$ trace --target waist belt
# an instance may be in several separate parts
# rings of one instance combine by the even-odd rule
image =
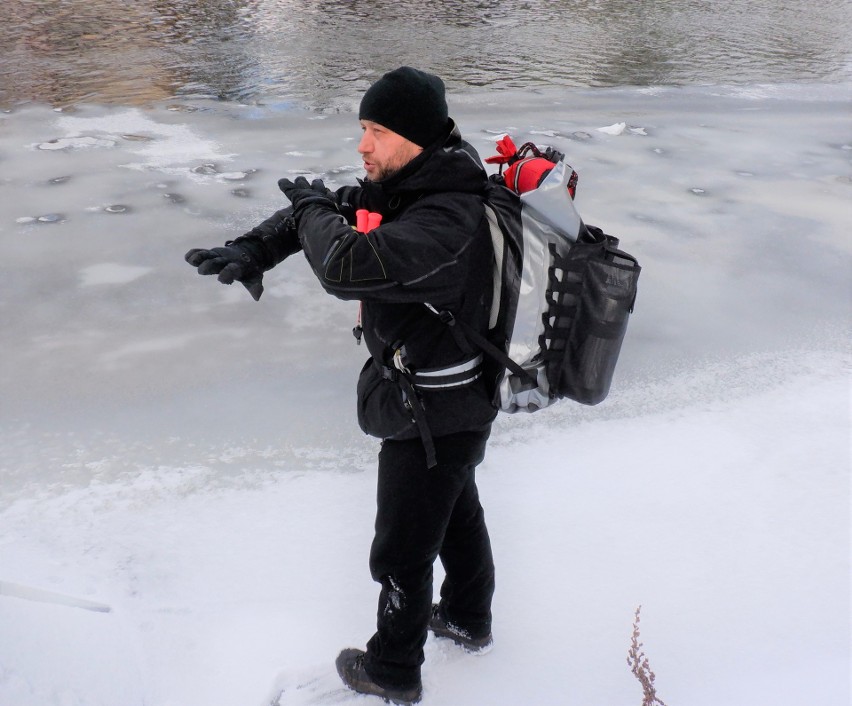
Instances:
[[[411,412],[417,425],[425,449],[428,469],[434,467],[437,463],[434,444],[427,422],[424,409],[416,393],[415,388],[420,389],[441,390],[459,388],[470,384],[482,375],[483,356],[480,354],[466,361],[442,368],[427,369],[416,372],[412,372],[401,363],[398,355],[393,360],[398,367],[389,367],[376,362],[383,378],[398,383],[402,391],[404,404]]]
[[[482,375],[483,354],[480,354],[470,359],[450,366],[439,368],[425,369],[414,372],[406,368],[392,367],[380,365],[382,376],[386,379],[397,381],[402,374],[413,387],[420,389],[451,389],[465,386],[473,382]]]

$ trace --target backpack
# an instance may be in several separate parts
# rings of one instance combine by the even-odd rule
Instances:
[[[484,202],[494,248],[494,288],[488,334],[483,336],[472,327],[448,313],[435,311],[449,326],[459,324],[467,340],[489,357],[491,365],[486,371],[492,385],[492,402],[497,409],[509,413],[542,409],[563,398],[594,406],[607,396],[636,295],[640,266],[635,258],[618,248],[620,240],[584,223],[572,203],[578,177],[561,154],[549,149],[544,153],[529,142],[517,150],[508,135],[497,144],[500,154],[485,161],[501,164],[500,174],[490,176]],[[503,164],[510,164],[505,176],[502,172]]]

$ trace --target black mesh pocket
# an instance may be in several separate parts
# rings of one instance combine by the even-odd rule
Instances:
[[[630,314],[634,305],[640,268],[635,258],[617,248],[618,241],[597,228],[587,225],[587,233],[561,257],[551,245],[552,266],[549,271],[548,310],[544,317],[544,330],[540,342],[551,394],[557,397],[567,397],[581,403],[593,405],[603,400],[608,394]]]

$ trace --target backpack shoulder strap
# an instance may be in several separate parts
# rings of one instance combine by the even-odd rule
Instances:
[[[439,311],[429,304],[425,305],[446,324],[450,327],[457,341],[461,335],[468,343],[468,350],[471,343],[484,353],[500,363],[506,368],[532,385],[537,384],[534,376],[515,362],[502,350],[466,322],[456,318],[450,311]]]

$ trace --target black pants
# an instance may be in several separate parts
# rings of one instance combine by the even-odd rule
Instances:
[[[494,569],[490,543],[475,481],[475,467],[482,461],[490,431],[468,432],[435,438],[438,465],[428,470],[421,440],[384,441],[379,456],[376,529],[370,556],[371,576],[382,585],[379,601],[376,632],[367,645],[366,670],[377,683],[387,686],[407,687],[419,681],[433,594],[432,581],[434,560],[440,557],[447,576],[441,588],[442,607],[449,619],[476,636],[489,634],[491,626],[491,601],[494,590]]]

